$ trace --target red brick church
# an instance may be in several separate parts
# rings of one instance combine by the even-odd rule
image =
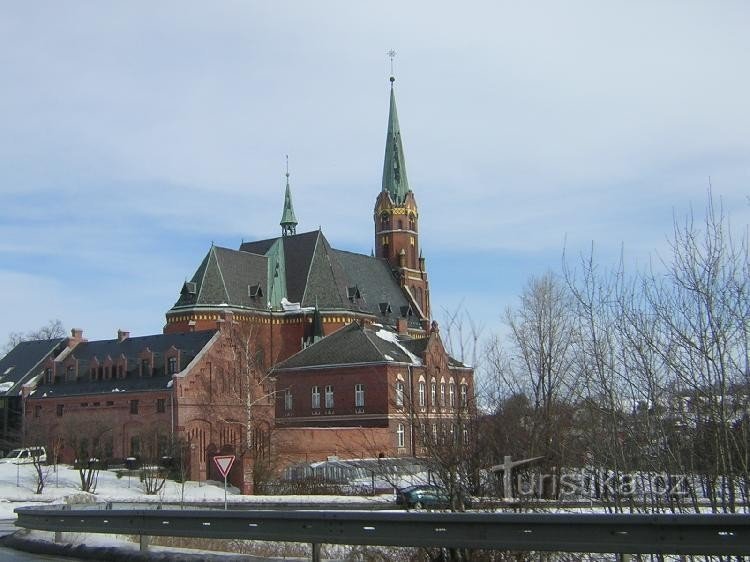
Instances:
[[[144,455],[149,446],[163,452],[179,440],[189,451],[189,476],[195,480],[216,477],[210,458],[216,454],[233,453],[242,459],[233,470],[231,480],[251,492],[253,482],[294,462],[319,460],[332,457],[420,456],[427,438],[468,408],[473,394],[473,371],[445,353],[436,322],[432,322],[426,262],[419,248],[419,212],[414,192],[409,188],[392,78],[382,186],[374,205],[375,256],[332,248],[321,230],[297,233],[288,172],[279,237],[242,244],[237,250],[212,245],[190,280],[182,285],[177,301],[167,313],[163,334],[135,338],[120,330],[113,340],[87,341],[80,330],[73,330],[71,337],[42,346],[15,349],[0,361],[0,374],[8,368],[13,377],[5,394],[23,414],[23,439],[63,442],[63,455],[72,458],[84,444],[100,456],[115,458]]]

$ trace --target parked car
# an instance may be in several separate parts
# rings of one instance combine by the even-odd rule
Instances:
[[[432,509],[449,509],[451,506],[450,498],[446,490],[434,485],[414,485],[398,490],[396,496],[396,504],[406,508],[421,509],[425,508]]]
[[[20,448],[11,450],[4,458],[0,459],[0,464],[30,464],[36,459],[41,463],[46,463],[47,457],[45,448],[41,446],[36,447]]]

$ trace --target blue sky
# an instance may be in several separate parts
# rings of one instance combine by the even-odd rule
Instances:
[[[301,232],[321,227],[334,246],[368,254],[372,246],[372,207],[380,186],[388,104],[388,49],[396,49],[397,99],[410,183],[420,205],[421,244],[427,260],[436,317],[461,305],[490,333],[501,329],[502,309],[513,303],[529,276],[560,267],[563,245],[572,256],[594,245],[605,263],[624,249],[629,262],[646,263],[653,252],[664,252],[673,214],[704,206],[709,179],[736,227],[746,228],[750,214],[750,73],[749,3],[743,2],[370,2],[102,2],[69,0],[65,2],[6,3],[0,10],[0,311],[0,343],[10,332],[31,330],[56,317],[92,338],[110,338],[119,327],[135,334],[157,333],[185,278],[191,276],[212,242],[234,248],[242,241],[278,235],[284,184],[284,155],[289,153],[294,204]]]

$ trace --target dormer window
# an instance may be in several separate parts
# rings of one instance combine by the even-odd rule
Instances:
[[[195,295],[197,292],[197,284],[194,282],[185,282],[182,289],[181,294],[186,294]]]
[[[351,302],[361,299],[361,294],[359,290],[358,286],[350,286],[352,287],[347,287],[347,296]]]
[[[141,360],[141,376],[151,376],[151,364],[149,359],[145,358]]]
[[[400,308],[401,316],[405,318],[413,316],[413,311],[411,307],[412,306],[407,305],[405,306],[401,306]]]
[[[381,302],[380,304],[379,302],[379,307],[381,315],[386,315],[391,313],[392,311],[391,306],[389,302]]]
[[[248,285],[248,296],[254,299],[263,297],[263,293],[262,288],[260,284]]]

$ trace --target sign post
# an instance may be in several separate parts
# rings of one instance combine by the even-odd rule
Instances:
[[[235,455],[225,455],[221,456],[215,456],[213,459],[220,473],[224,478],[224,493],[225,498],[224,507],[227,511],[227,480],[228,474],[235,460]]]

